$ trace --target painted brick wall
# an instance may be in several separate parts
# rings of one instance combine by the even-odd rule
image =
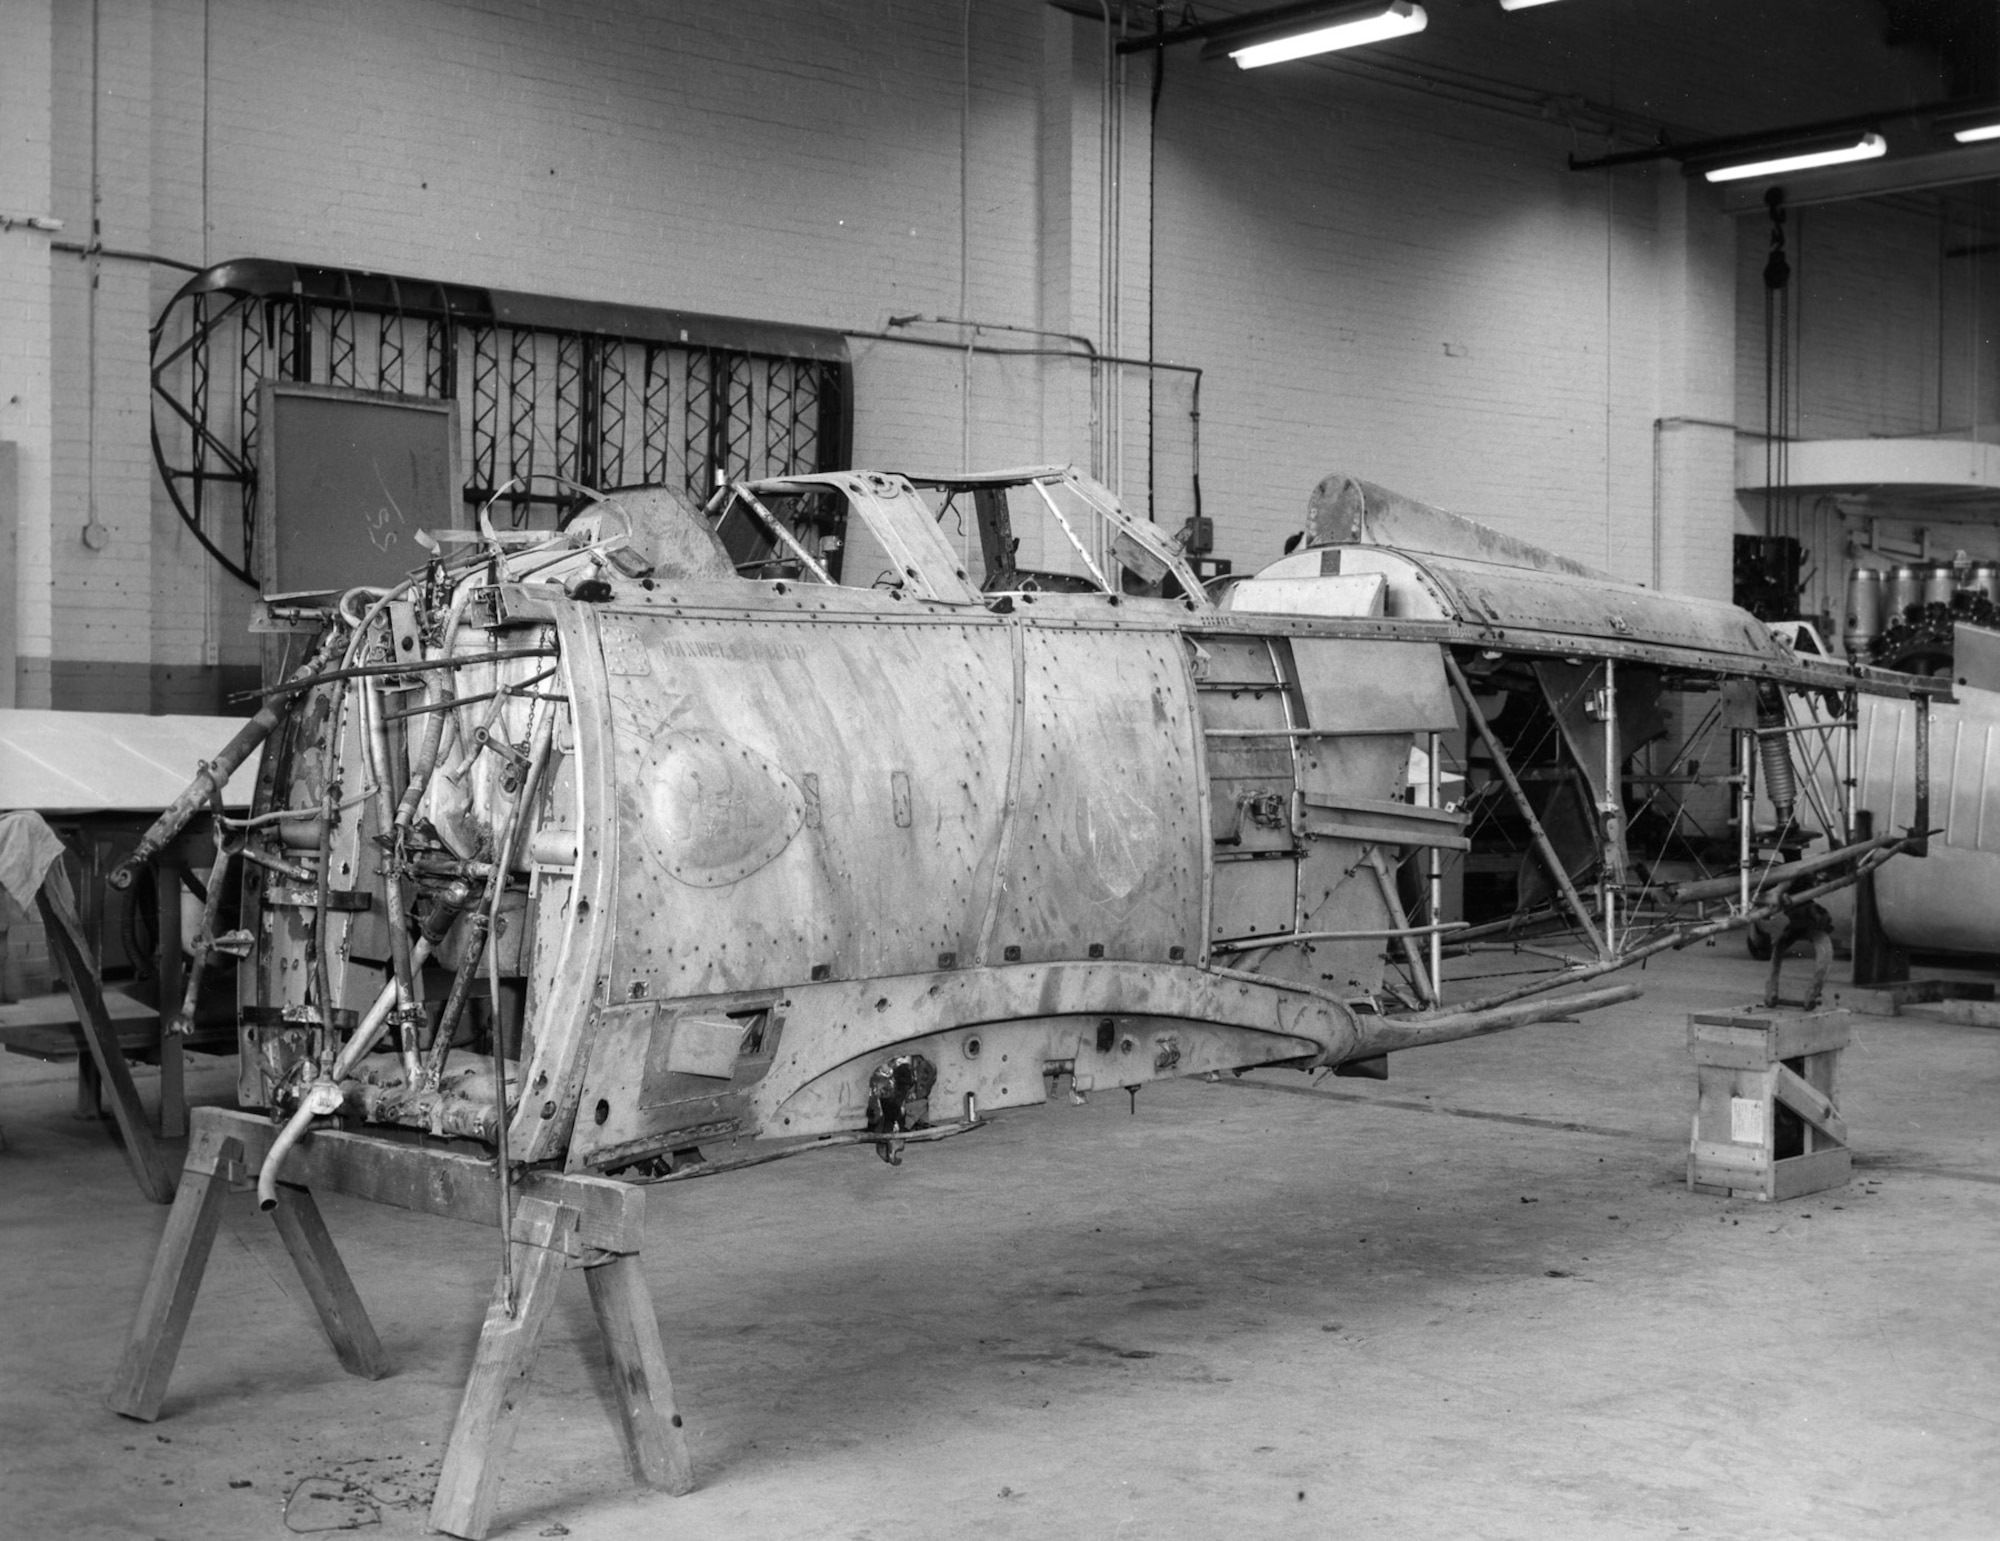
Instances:
[[[152,276],[147,264],[58,253],[53,282],[53,329],[64,345],[54,351],[51,386],[55,420],[49,517],[56,693],[63,696],[64,666],[82,666],[97,685],[81,706],[144,711],[151,704],[147,668],[153,656],[152,467],[148,445],[147,332],[153,311]],[[99,5],[54,8],[54,202],[68,238],[81,245],[94,237],[112,251],[146,250],[152,242],[152,13],[145,0],[102,0]]]
[[[205,119],[213,101],[205,69],[211,16],[202,0],[154,0],[151,96],[152,231],[146,248],[200,268],[217,255],[205,240]],[[155,604],[151,618],[152,660],[178,675],[216,664],[222,656],[221,637],[232,637],[231,655],[247,661],[252,656],[244,630],[248,595],[216,566],[178,516],[155,474],[150,481],[151,568],[154,594],[176,599]],[[158,317],[188,275],[177,268],[160,265],[150,269],[150,313]]]
[[[1273,556],[1317,479],[1336,468],[1481,517],[1511,532],[1637,576],[1649,575],[1653,320],[1648,270],[1655,201],[1643,177],[1572,177],[1562,170],[1564,137],[1551,129],[1482,113],[1448,126],[1420,100],[1382,87],[1349,89],[1340,108],[1326,106],[1321,81],[1217,77],[1169,83],[1159,156],[1160,351],[1213,361],[1204,418],[1204,459],[1227,552],[1241,560]]]
[[[299,0],[215,0],[212,25],[212,249],[432,275],[503,287],[829,325],[877,325],[892,311],[950,312],[958,306],[961,27],[955,7],[533,3],[362,5]],[[1020,310],[1028,303],[1032,228],[1019,214],[1023,141],[1005,130],[1032,84],[1012,8],[978,15],[976,111],[999,120],[977,136],[975,180],[1004,190],[982,202],[976,298],[986,309]]]
[[[1790,430],[1807,439],[1919,433],[1940,428],[1940,352],[1946,331],[1957,328],[1940,307],[1943,233],[1934,215],[1872,202],[1789,209],[1785,222],[1786,255],[1792,269],[1789,287],[1794,402]],[[1766,376],[1765,287],[1762,276],[1770,251],[1770,221],[1759,215],[1745,217],[1739,263],[1738,410],[1746,427],[1761,432],[1765,422]]]
[[[51,304],[53,254],[48,232],[20,227],[0,233],[0,438],[13,447],[0,468],[11,474],[12,488],[0,489],[0,507],[10,516],[11,528],[0,532],[1,583],[10,590],[0,614],[9,634],[0,647],[0,705],[45,705],[51,640],[48,508],[52,497]],[[52,214],[53,5],[47,0],[0,6],[0,209],[31,216]]]
[[[1733,282],[1712,231],[1699,237],[1701,286],[1686,284],[1686,219],[1663,233],[1658,215],[1672,164],[1651,173],[1570,174],[1566,155],[1594,152],[1551,122],[1448,102],[1339,63],[1248,73],[1176,60],[1168,68],[1158,156],[1159,352],[1211,363],[1203,453],[1225,555],[1262,561],[1297,523],[1306,489],[1338,468],[1471,514],[1632,578],[1727,595],[1733,483],[1725,432],[1698,453],[1679,443],[1665,484],[1684,493],[1655,520],[1654,419],[1727,419],[1734,406],[1734,305],[1710,297]],[[1852,96],[1855,107],[1936,94],[1936,61],[1870,47],[1880,22],[1860,0],[1771,0],[1742,24],[1690,27],[1676,46],[1685,91],[1669,102],[1620,96],[1615,37],[1627,4],[1520,13],[1606,41],[1604,79],[1585,89],[1616,106],[1729,130],[1783,122],[1798,79]],[[1548,67],[1526,23],[1488,27],[1485,52],[1460,60],[1468,72],[1529,81]],[[1717,223],[1706,189],[1695,188],[1699,223]]]

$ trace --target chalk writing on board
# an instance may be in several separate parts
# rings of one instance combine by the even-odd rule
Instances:
[[[407,524],[407,520],[381,473],[379,463],[371,461],[371,468],[387,502],[387,506],[378,508],[374,513],[364,515],[371,542],[378,550],[387,553],[398,541],[398,532],[391,524]]]

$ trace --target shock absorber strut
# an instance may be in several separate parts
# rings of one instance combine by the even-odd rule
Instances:
[[[1796,800],[1796,782],[1790,754],[1789,735],[1782,731],[1788,724],[1781,691],[1775,683],[1766,680],[1757,686],[1757,719],[1759,756],[1766,791],[1775,809],[1778,826],[1781,831],[1792,823]]]

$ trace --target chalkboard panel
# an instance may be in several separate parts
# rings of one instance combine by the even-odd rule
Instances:
[[[465,525],[460,485],[456,402],[266,379],[261,385],[257,547],[266,595],[392,585],[427,558],[413,538],[416,531]]]

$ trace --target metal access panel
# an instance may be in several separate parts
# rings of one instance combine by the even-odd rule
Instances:
[[[1299,690],[1314,730],[1330,734],[1450,731],[1458,722],[1437,647],[1430,643],[1294,637],[1290,640]]]
[[[1034,962],[1083,956],[1167,962],[1199,932],[1205,829],[1200,801],[1195,717],[1179,636],[1160,632],[1029,629],[1017,629],[1021,654],[1021,726],[1014,800],[985,962]]]
[[[1259,636],[1238,638],[1206,637],[1201,645],[1203,663],[1199,697],[1206,748],[1213,871],[1208,940],[1289,933],[1296,928],[1300,850],[1295,825],[1297,763],[1292,727],[1296,713],[1280,672],[1281,643]]]
[[[988,904],[1012,754],[1013,665],[1006,627],[996,621],[896,624],[663,617],[607,614],[602,627],[611,698],[621,860],[612,979],[613,1000],[717,995],[800,981],[916,972],[974,956]]]

